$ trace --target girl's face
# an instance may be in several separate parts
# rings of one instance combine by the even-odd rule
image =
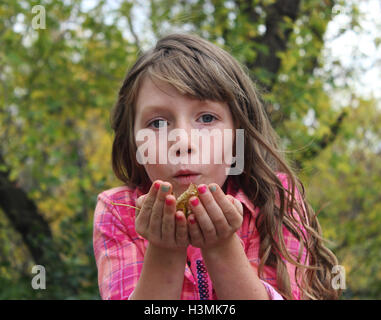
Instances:
[[[150,150],[156,150],[156,164],[143,164],[146,172],[151,181],[159,180],[166,181],[172,184],[174,194],[176,198],[187,189],[190,183],[202,184],[216,183],[222,187],[227,177],[226,169],[231,165],[225,163],[225,158],[229,158],[226,162],[230,160],[229,156],[224,156],[224,147],[230,155],[232,151],[235,138],[234,124],[228,104],[208,100],[202,101],[181,95],[173,86],[165,83],[152,82],[148,76],[143,81],[137,98],[134,127],[134,134],[137,147],[144,144],[156,149],[147,148]],[[203,148],[202,143],[191,139],[191,129],[206,129],[210,131],[214,129],[220,130],[223,138],[225,129],[230,129],[232,133],[232,139],[226,145],[225,138],[218,142],[210,135],[210,147]],[[136,142],[137,132],[142,129],[152,129],[156,138]],[[172,129],[182,129],[183,135],[177,136],[176,141],[168,141],[168,136],[158,135],[165,129],[168,135]],[[159,148],[166,145],[164,139],[168,145],[163,149],[166,154],[166,161],[159,162]],[[180,170],[190,170],[196,174],[185,177],[178,175]],[[209,152],[209,164],[202,160],[202,152]],[[214,151],[221,156],[222,161],[214,161]],[[191,162],[191,156],[197,156],[197,163]],[[179,160],[177,165],[171,162],[171,157]],[[187,159],[187,164],[182,163]]]

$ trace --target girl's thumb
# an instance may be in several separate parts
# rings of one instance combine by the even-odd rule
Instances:
[[[138,198],[137,198],[136,202],[136,206],[140,208],[141,208],[147,195],[148,194],[145,194],[143,195]]]
[[[243,207],[241,202],[237,199],[230,195],[227,195],[228,198],[237,209],[242,216],[243,214]]]

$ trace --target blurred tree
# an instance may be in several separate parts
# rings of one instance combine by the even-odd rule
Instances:
[[[18,256],[16,261],[8,261],[6,255],[2,254],[2,264],[17,271],[0,273],[5,285],[17,283],[17,274],[29,275],[29,285],[21,297],[59,298],[82,297],[98,297],[95,265],[92,253],[92,214],[96,201],[95,195],[106,185],[112,185],[109,159],[110,129],[104,125],[126,67],[133,59],[137,49],[134,43],[127,41],[113,22],[106,23],[106,18],[114,17],[103,0],[90,9],[83,6],[82,1],[37,3],[33,1],[20,1],[0,4],[0,41],[1,45],[0,60],[1,77],[0,150],[1,154],[0,207],[4,215],[0,219],[8,218],[11,226],[19,233],[31,257]],[[47,291],[39,292],[30,289],[31,267],[35,264],[43,264],[47,269]],[[32,9],[35,4],[42,4],[46,13],[46,29],[33,29],[31,22],[33,18]],[[0,298],[13,298],[11,291],[1,290]],[[5,252],[13,245],[9,239],[1,249]]]
[[[339,258],[339,263],[345,267],[347,288],[344,292],[344,298],[381,299],[381,274],[379,266],[381,259],[381,253],[379,249],[381,245],[381,199],[380,194],[381,182],[380,178],[381,174],[381,130],[379,124],[381,120],[381,113],[376,101],[355,98],[350,102],[353,106],[347,120],[343,124],[338,137],[333,144],[313,159],[304,162],[307,169],[302,179],[308,184],[309,198],[314,207],[320,207],[319,220],[324,227],[325,235],[333,242],[332,248]]]

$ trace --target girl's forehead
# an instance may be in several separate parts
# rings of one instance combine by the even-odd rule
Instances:
[[[175,87],[168,83],[162,81],[158,82],[158,81],[153,82],[150,78],[145,78],[142,82],[138,95],[136,106],[137,113],[164,110],[170,108],[178,108],[181,103],[190,107],[198,108],[202,107],[206,107],[218,110],[219,109],[229,109],[227,103],[203,99],[203,100],[180,93]]]
[[[153,104],[152,102],[158,103],[162,100],[166,101],[169,100],[183,97],[177,89],[171,85],[167,83],[161,81],[160,83],[156,81],[154,82],[149,78],[145,78],[142,82],[138,94],[137,105]]]

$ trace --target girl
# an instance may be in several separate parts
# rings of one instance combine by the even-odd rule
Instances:
[[[115,133],[112,151],[112,163],[115,174],[126,185],[105,191],[98,195],[98,202],[95,210],[93,243],[98,272],[100,294],[103,299],[337,299],[341,293],[331,287],[331,269],[337,262],[335,255],[324,246],[317,217],[305,199],[304,187],[279,151],[278,137],[272,128],[252,82],[237,61],[228,53],[217,46],[195,35],[171,34],[159,40],[154,48],[140,56],[127,75],[119,92],[119,98],[112,114],[112,127]],[[192,129],[244,130],[244,167],[241,175],[227,175],[228,162],[216,163],[213,156],[209,164],[190,164],[189,157],[210,151],[184,138],[177,142],[168,141],[165,150],[172,159],[182,160],[175,164],[164,162],[155,164],[138,162],[137,150],[144,142],[136,138],[144,128],[153,131],[153,138],[148,142],[149,150],[163,141],[163,130],[182,129],[189,136]],[[199,194],[189,199],[190,216],[176,209],[176,198],[187,189],[190,182],[197,184]],[[225,156],[222,148],[213,144],[211,148]],[[233,150],[238,141],[234,139],[230,146]]]

